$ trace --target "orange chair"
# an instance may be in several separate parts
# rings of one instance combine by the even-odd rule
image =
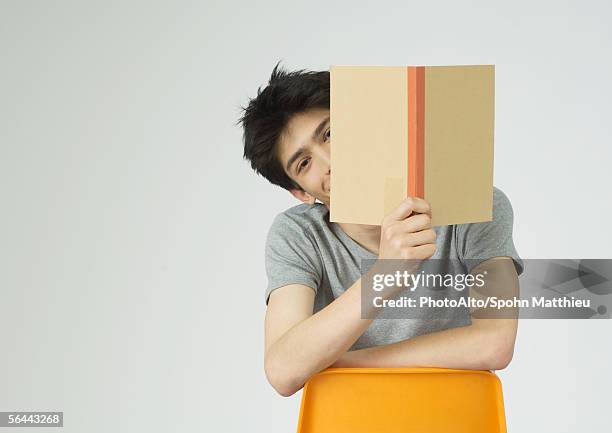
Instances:
[[[506,433],[506,427],[501,382],[495,374],[489,371],[461,370],[434,368],[330,368],[312,376],[303,389],[297,433]]]

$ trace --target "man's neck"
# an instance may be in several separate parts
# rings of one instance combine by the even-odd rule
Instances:
[[[377,255],[378,255],[381,235],[381,226],[373,225],[338,223],[334,223],[339,225],[344,232],[357,243],[367,250]]]

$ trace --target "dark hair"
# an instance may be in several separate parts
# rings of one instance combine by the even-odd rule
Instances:
[[[247,108],[240,107],[245,114],[237,121],[243,125],[244,158],[251,162],[252,169],[272,183],[286,189],[295,188],[302,189],[293,180],[288,177],[276,155],[276,146],[289,121],[293,115],[315,108],[330,108],[330,78],[329,71],[312,71],[300,70],[288,72],[279,68],[280,60],[274,68],[267,86],[263,91],[258,87],[256,98],[250,99]]]

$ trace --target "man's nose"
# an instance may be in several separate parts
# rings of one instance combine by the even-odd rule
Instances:
[[[320,159],[320,160],[323,165],[325,172],[325,173],[329,174],[331,170],[330,160],[330,156],[329,151],[325,149],[321,148],[317,149],[317,155]]]

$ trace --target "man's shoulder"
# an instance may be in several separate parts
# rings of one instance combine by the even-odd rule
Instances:
[[[491,221],[477,222],[458,224],[454,225],[460,229],[465,229],[475,225],[482,225],[486,223],[491,223],[495,221],[506,220],[508,217],[513,218],[513,211],[511,203],[507,195],[499,188],[494,186],[493,188],[492,211],[492,215],[493,217]]]
[[[497,207],[497,209],[504,208],[503,210],[508,210],[508,207],[511,211],[511,206],[510,201],[507,195],[499,188],[494,186],[493,189],[493,205],[494,211]]]
[[[461,224],[457,224],[454,231],[457,238],[458,246],[461,250],[465,250],[469,247],[473,247],[497,249],[503,244],[512,238],[514,215],[513,209],[510,201],[507,195],[499,188],[493,186],[492,216],[492,220]]]
[[[492,221],[489,221],[489,223],[501,223],[505,224],[508,223],[512,224],[512,222],[514,215],[512,205],[507,195],[500,189],[494,186],[493,191]]]
[[[305,225],[314,224],[319,225],[327,221],[329,211],[326,206],[320,203],[316,203],[312,205],[304,203],[302,203],[289,208],[277,214],[275,220],[279,220],[283,221],[290,220],[300,225],[304,224]]]
[[[326,226],[328,221],[329,211],[325,205],[320,203],[311,204],[302,203],[289,208],[277,214],[273,221],[271,228],[272,231],[293,232],[305,233],[314,230],[320,229]]]

